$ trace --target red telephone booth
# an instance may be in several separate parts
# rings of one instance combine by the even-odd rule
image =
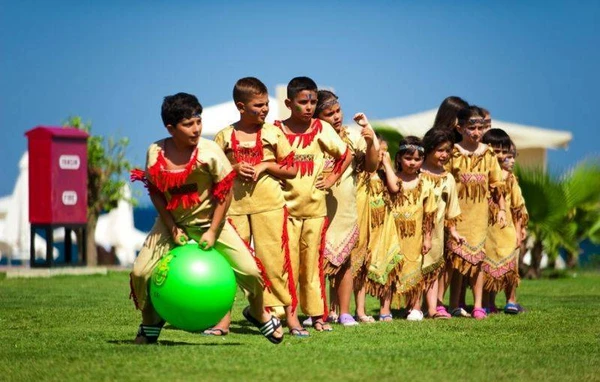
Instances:
[[[47,249],[45,266],[50,267],[52,263],[53,228],[65,227],[65,262],[72,263],[71,240],[71,230],[81,230],[84,239],[87,222],[87,133],[74,128],[52,127],[39,126],[25,133],[28,139],[29,165],[29,219],[31,226],[31,246],[30,259],[32,267],[36,266],[35,260],[34,235],[37,228],[46,230]],[[85,242],[80,244],[83,264],[86,260],[85,249]]]

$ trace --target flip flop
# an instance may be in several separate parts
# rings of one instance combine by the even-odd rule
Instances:
[[[296,327],[298,328],[291,328],[289,332],[289,334],[295,337],[300,338],[306,338],[310,336],[310,334],[305,328],[301,327]]]
[[[202,335],[207,336],[213,336],[217,337],[221,336],[225,336],[229,334],[229,331],[218,328],[211,328],[207,329],[202,332]]]
[[[515,315],[519,313],[519,306],[515,303],[507,303],[504,308],[504,313],[507,314]]]
[[[327,323],[325,323],[321,320],[315,320],[317,321],[313,321],[313,325],[312,326],[316,331],[321,332],[328,332],[333,331],[333,328],[329,327],[326,327]],[[320,326],[320,329],[317,327]]]
[[[393,315],[391,314],[380,314],[379,319],[380,322],[391,322],[393,319]]]
[[[451,318],[451,316],[447,314],[446,315],[442,313],[438,312],[437,312],[434,314],[429,316],[430,319],[442,319],[447,320]]]
[[[361,323],[374,323],[375,321],[375,319],[371,316],[366,315],[362,316],[356,316],[355,319]]]
[[[261,323],[250,314],[250,308],[248,305],[242,312],[244,317],[251,323],[258,328],[261,334],[271,342],[274,344],[279,344],[283,341],[283,337],[275,337],[274,334],[277,329],[282,326],[280,320],[273,316],[265,323]]]

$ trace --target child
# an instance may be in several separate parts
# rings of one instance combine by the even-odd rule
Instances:
[[[337,96],[332,92],[320,89],[314,117],[329,123],[348,146],[354,159],[336,183],[332,187],[326,197],[329,226],[326,234],[325,255],[327,261],[325,273],[331,278],[329,321],[338,321],[341,325],[350,326],[358,324],[349,312],[349,307],[353,289],[353,282],[348,259],[358,240],[359,232],[357,217],[356,192],[356,181],[359,167],[369,172],[375,171],[378,161],[378,143],[374,143],[374,132],[365,115],[361,113],[355,114],[354,119],[362,128],[360,135],[342,125],[343,115]],[[334,162],[333,158],[327,158],[324,176],[332,171]],[[339,318],[335,309],[339,307]]]
[[[484,128],[484,134],[492,128],[492,121],[490,112],[486,109],[481,107],[479,108],[480,110],[483,118]]]
[[[449,96],[441,103],[438,109],[433,126],[444,128],[453,133],[453,141],[456,142],[460,141],[461,137],[456,129],[458,120],[457,119],[457,114],[460,110],[470,106],[467,102],[461,98],[456,96]]]
[[[396,285],[392,285],[391,290],[405,298],[409,312],[406,320],[413,321],[421,321],[424,315],[421,310],[421,299],[423,287],[423,278],[422,267],[423,257],[431,250],[433,225],[437,206],[431,183],[425,182],[419,172],[424,159],[424,150],[420,138],[409,136],[401,140],[395,160],[395,165],[398,172],[396,174],[389,161],[384,160],[384,166],[389,190],[394,196],[395,202],[392,211],[397,229],[403,261],[399,270],[389,276]],[[391,300],[391,294],[384,292],[384,304],[389,304]]]
[[[377,297],[382,297],[387,292],[386,288],[391,291],[392,281],[390,274],[400,264],[402,259],[397,232],[392,213],[393,206],[390,194],[386,186],[387,182],[386,175],[383,165],[386,155],[389,159],[387,142],[377,135],[379,143],[379,153],[378,170],[374,172],[362,172],[359,177],[357,192],[357,197],[359,232],[359,238],[356,250],[351,253],[352,273],[355,281],[356,305],[356,313],[358,320],[367,323],[375,321],[372,317],[366,314],[365,307],[366,292]],[[384,304],[384,299],[380,298],[382,302],[379,315],[379,321],[388,322],[393,320],[389,304]]]
[[[505,208],[511,212],[507,216],[507,222],[505,228],[500,228],[495,219],[490,219],[486,244],[486,257],[482,267],[485,279],[484,289],[494,294],[501,290],[506,290],[507,302],[505,309],[508,313],[519,313],[516,304],[516,288],[520,281],[518,271],[518,256],[521,243],[524,239],[522,227],[526,214],[523,197],[516,178],[512,172],[514,165],[513,145],[508,135],[502,129],[490,129],[483,137],[483,142],[492,147],[502,168],[502,176],[505,183],[504,194]],[[489,201],[491,217],[499,208],[497,201],[493,198]],[[489,308],[495,308],[493,297]]]
[[[294,280],[290,270],[287,224],[287,211],[279,180],[296,177],[297,170],[292,164],[294,155],[288,142],[281,130],[272,125],[264,123],[269,110],[268,88],[259,80],[250,76],[237,81],[233,90],[233,99],[240,114],[240,120],[218,132],[214,140],[225,153],[237,175],[233,184],[233,198],[228,214],[231,223],[248,245],[253,238],[256,256],[260,259],[265,268],[270,287],[263,293],[264,305],[268,308],[276,306],[291,306],[295,309],[297,302]],[[229,313],[218,325],[203,332],[208,335],[227,335],[230,322]],[[297,327],[300,323],[287,321],[289,326]]]
[[[258,263],[234,229],[224,218],[231,199],[231,188],[235,173],[220,148],[213,142],[200,137],[202,126],[201,117],[202,107],[194,95],[180,93],[165,97],[162,108],[162,121],[171,136],[151,144],[147,154],[146,170],[132,170],[132,180],[139,180],[145,183],[159,215],[134,264],[131,274],[131,295],[138,309],[142,309],[142,323],[139,328],[135,343],[140,344],[156,343],[164,322],[157,314],[147,294],[148,282],[154,268],[163,255],[175,246],[185,244],[191,238],[205,248],[215,247],[228,261],[234,270],[238,284],[246,290],[250,306],[243,311],[245,317],[256,326],[267,339],[276,344],[282,341],[281,324],[278,319],[267,314],[263,307],[263,288]]]
[[[432,249],[424,256],[422,270],[425,287],[428,312],[428,317],[436,319],[447,319],[451,317],[443,304],[445,290],[452,273],[451,268],[444,257],[445,241],[445,231],[457,242],[461,243],[465,240],[456,232],[456,222],[460,214],[455,180],[451,174],[446,171],[444,167],[448,162],[451,156],[453,134],[445,128],[434,127],[425,134],[423,141],[425,159],[421,169],[421,177],[432,184],[437,206],[437,210],[432,237]]]
[[[472,107],[461,110],[458,114],[458,132],[462,135],[462,140],[454,145],[451,162],[448,167],[456,180],[461,212],[461,219],[456,223],[458,233],[464,237],[465,241],[460,243],[450,237],[447,244],[453,269],[463,275],[469,277],[474,295],[474,308],[471,315],[477,319],[483,319],[487,317],[486,313],[482,306],[483,284],[484,280],[481,265],[486,256],[485,245],[487,233],[488,213],[488,198],[490,194],[498,200],[499,210],[497,216],[498,223],[502,228],[506,223],[506,217],[504,209],[504,198],[501,193],[503,185],[500,167],[492,149],[481,142],[484,127],[482,116]],[[458,293],[451,291],[451,307],[455,312],[458,308]]]
[[[300,302],[303,312],[312,318],[312,325],[318,331],[332,331],[331,326],[325,322],[328,313],[326,295],[324,269],[324,256],[325,234],[327,227],[327,211],[325,198],[327,191],[340,177],[344,168],[348,166],[352,159],[347,146],[329,124],[313,117],[317,100],[317,87],[315,82],[307,77],[296,77],[288,83],[286,105],[291,111],[291,115],[286,121],[276,121],[276,125],[283,131],[295,152],[294,162],[299,169],[296,178],[287,180],[283,190],[289,214],[288,228],[289,232],[289,243],[293,274],[298,276],[297,280],[300,288]],[[325,163],[325,153],[336,159],[333,170],[328,176],[322,176]],[[292,329],[291,334],[298,336],[307,336],[308,332],[300,326]],[[286,317],[294,322],[296,313],[292,308],[286,307]]]

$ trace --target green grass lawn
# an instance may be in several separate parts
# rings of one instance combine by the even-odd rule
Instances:
[[[520,300],[529,311],[519,316],[495,315],[481,322],[470,319],[412,322],[398,319],[391,323],[378,323],[347,328],[336,325],[331,333],[311,333],[310,339],[287,338],[280,346],[272,345],[242,319],[243,299],[239,298],[235,305],[232,332],[227,338],[206,337],[169,328],[163,330],[158,346],[137,346],[132,344],[139,322],[139,316],[128,299],[129,290],[127,273],[114,271],[107,276],[58,277],[49,279],[0,279],[0,381],[62,380],[194,380],[211,381],[230,380],[287,381],[338,380],[354,381],[489,380],[524,380],[529,381],[600,380],[600,275],[590,273],[554,280],[524,281],[520,289]],[[377,301],[369,299],[369,307],[376,313]]]

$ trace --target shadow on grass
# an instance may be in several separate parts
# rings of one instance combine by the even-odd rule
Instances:
[[[243,344],[238,342],[214,343],[215,342],[207,343],[193,343],[178,341],[159,340],[157,345],[164,346],[240,346]],[[133,340],[109,340],[108,343],[116,345],[121,345],[144,346],[148,345],[141,345],[135,344]]]

